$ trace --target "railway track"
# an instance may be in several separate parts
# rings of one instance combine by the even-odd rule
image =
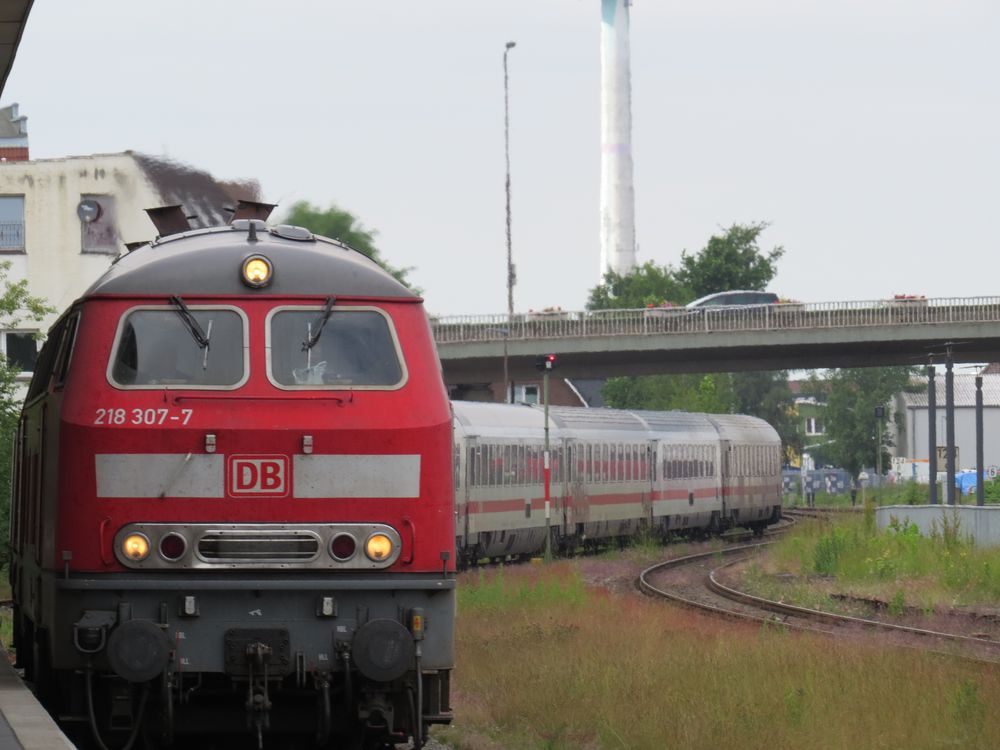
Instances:
[[[665,599],[679,605],[700,610],[716,616],[734,620],[779,626],[784,629],[817,633],[834,637],[870,640],[877,635],[879,644],[911,648],[982,662],[1000,664],[1000,640],[897,624],[877,619],[838,614],[791,605],[747,594],[721,582],[724,571],[757,555],[772,542],[761,541],[678,558],[659,563],[642,571],[637,582],[638,588],[648,595]]]

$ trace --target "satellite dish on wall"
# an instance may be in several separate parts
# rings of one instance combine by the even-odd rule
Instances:
[[[92,223],[100,218],[102,211],[100,204],[96,200],[90,199],[82,199],[78,205],[77,212],[79,219],[85,224]]]

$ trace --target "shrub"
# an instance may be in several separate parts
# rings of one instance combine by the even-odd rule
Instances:
[[[821,536],[814,549],[814,560],[813,565],[814,571],[821,574],[832,575],[836,574],[840,557],[846,546],[847,538],[845,532],[839,528],[833,528],[828,535]]]

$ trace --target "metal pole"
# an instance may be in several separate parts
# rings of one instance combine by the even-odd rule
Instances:
[[[880,488],[882,485],[882,455],[881,451],[882,445],[882,417],[877,417],[877,434],[876,457],[876,469]]]
[[[977,472],[976,495],[976,506],[983,506],[985,501],[984,486],[985,482],[984,467],[983,422],[983,410],[982,377],[978,375],[975,379],[976,389],[976,415],[975,419],[976,433],[976,468]]]
[[[544,481],[544,500],[546,523],[545,560],[550,562],[552,557],[551,542],[551,507],[550,503],[551,497],[551,468],[549,434],[549,370],[547,367],[543,372],[544,431],[544,461],[543,465]]]
[[[928,436],[929,444],[928,448],[929,480],[929,501],[932,505],[938,503],[937,471],[936,416],[936,393],[935,370],[933,365],[927,367],[928,383]]]
[[[954,492],[956,468],[955,463],[954,386],[953,363],[950,346],[946,355],[946,457],[947,477],[946,498],[948,504],[954,505],[956,501]]]
[[[515,276],[512,257],[511,208],[511,189],[509,143],[509,95],[508,72],[508,53],[517,44],[510,40],[505,46],[503,57],[504,79],[504,128],[506,173],[505,182],[506,206],[506,239],[507,265],[506,269],[507,289],[508,315],[506,330],[504,334],[503,349],[504,403],[513,403],[513,385],[509,379],[508,358],[508,342],[513,322],[513,288],[515,281]]]

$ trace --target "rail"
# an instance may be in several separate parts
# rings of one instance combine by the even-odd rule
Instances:
[[[437,344],[550,339],[728,332],[777,332],[801,329],[819,329],[849,327],[867,328],[901,325],[965,323],[1000,323],[1000,297],[971,297],[967,298],[901,299],[839,302],[793,303],[689,309],[681,307],[587,311],[566,311],[468,316],[443,316],[430,318]]]

